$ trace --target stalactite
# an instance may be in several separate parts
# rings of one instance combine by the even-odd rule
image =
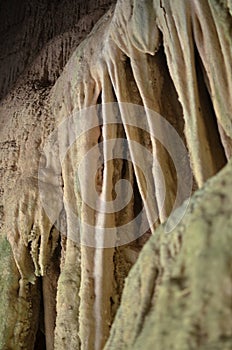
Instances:
[[[107,341],[116,311],[119,307],[124,281],[146,240],[170,217],[174,209],[178,208],[190,196],[196,187],[200,187],[224,166],[231,154],[232,137],[231,118],[231,42],[230,34],[231,15],[225,5],[214,1],[151,1],[121,0],[103,16],[85,40],[74,50],[75,41],[70,34],[65,34],[48,45],[21,79],[1,106],[3,140],[17,140],[14,155],[10,157],[10,147],[7,147],[5,163],[8,158],[19,167],[14,173],[8,171],[3,179],[6,222],[3,233],[8,236],[18,270],[19,296],[14,297],[20,311],[9,324],[9,334],[1,336],[7,347],[11,335],[15,332],[15,349],[30,349],[35,342],[39,319],[36,301],[40,298],[35,292],[38,281],[42,277],[44,308],[51,304],[52,314],[45,313],[46,349],[64,349],[101,350]],[[132,343],[136,340],[150,307],[153,290],[161,268],[163,255],[156,248],[157,267],[152,265],[149,279],[143,283],[141,291],[142,300],[133,329]],[[117,211],[117,184],[120,193],[126,198],[127,189],[121,179],[129,181],[134,192],[124,211]],[[144,209],[141,219],[134,222],[129,231],[120,236],[120,227],[137,218],[140,207]],[[144,222],[148,222],[143,239],[139,235]],[[98,198],[92,197],[91,205],[84,200],[94,193],[94,187]],[[90,164],[82,161],[95,149]],[[125,339],[118,339],[115,348],[125,345]],[[115,210],[108,214],[105,210],[110,202]],[[145,153],[139,154],[135,144],[140,144]],[[109,228],[111,237],[104,233],[101,226]],[[91,178],[91,168],[96,170],[95,178]],[[118,143],[119,139],[126,139],[126,144]],[[26,81],[34,77],[32,86]],[[192,189],[192,176],[196,182]],[[114,340],[111,332],[111,339],[106,347]],[[30,321],[34,327],[29,331]],[[81,164],[81,174],[77,173]],[[56,297],[56,316],[54,310]]]

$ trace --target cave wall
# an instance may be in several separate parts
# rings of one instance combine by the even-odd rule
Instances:
[[[102,349],[108,338],[113,323],[113,329],[106,348],[132,348],[134,343],[139,348],[144,340],[148,338],[147,349],[155,345],[146,335],[151,329],[148,325],[141,331],[145,322],[156,322],[145,317],[150,311],[158,270],[154,266],[141,292],[142,296],[134,304],[141,303],[137,327],[133,323],[133,317],[128,313],[128,321],[136,335],[129,340],[126,328],[124,340],[121,325],[123,310],[128,308],[127,299],[134,287],[130,280],[134,280],[133,273],[139,276],[143,257],[153,264],[153,255],[159,256],[160,242],[157,249],[149,248],[156,236],[162,236],[162,229],[155,231],[186,198],[177,196],[179,186],[188,187],[187,195],[200,188],[226,164],[231,155],[232,130],[231,125],[231,2],[203,1],[150,1],[142,3],[130,0],[118,2],[106,12],[110,2],[87,2],[83,5],[62,2],[42,2],[32,7],[30,14],[23,21],[21,12],[8,19],[7,15],[1,31],[11,33],[9,27],[22,28],[17,37],[13,34],[4,46],[5,55],[2,59],[2,96],[10,91],[2,100],[0,108],[1,162],[1,248],[1,264],[4,268],[1,280],[1,349],[28,349],[39,347],[40,337],[46,340],[46,349]],[[109,202],[115,199],[115,185],[122,178],[131,182],[134,193],[124,212],[101,213],[97,205],[92,209],[83,201],[93,183],[100,198]],[[164,146],[174,149],[178,146],[164,128],[163,119],[175,128],[187,152],[177,158],[183,169],[180,179],[170,156]],[[136,222],[119,244],[119,228],[134,219],[143,204],[149,227],[141,238],[139,234],[143,222]],[[85,168],[79,183],[76,173],[79,164],[93,146],[97,150],[91,166],[97,170],[95,178],[89,181],[89,167]],[[153,155],[153,164],[148,165],[148,159],[140,157],[138,168],[132,140],[140,144]],[[141,113],[142,124],[130,125],[132,118],[127,108],[132,104],[138,107],[132,113]],[[109,240],[106,235],[99,238],[98,229],[99,222],[115,230]],[[52,130],[58,130],[58,135],[48,153],[44,152]],[[113,321],[120,303],[126,277],[134,263],[134,268],[128,280],[115,325]],[[73,143],[74,128],[88,130]],[[186,273],[190,281],[199,271],[191,257],[194,269]],[[174,255],[181,252],[177,260],[186,259],[185,249],[178,246]],[[73,211],[81,223],[87,222],[92,228],[79,227],[73,217]],[[129,141],[126,149],[116,143],[121,137]],[[140,261],[136,263],[140,250],[149,238]],[[153,112],[162,117],[160,124],[154,123]],[[159,141],[152,135],[155,128],[159,128]],[[165,325],[157,329],[157,341],[163,342],[159,334]],[[52,219],[48,217],[49,207],[56,214]],[[105,13],[88,36],[89,31],[103,13]],[[166,194],[163,204],[163,193],[161,184],[165,184]],[[88,118],[94,121],[95,128],[88,126]],[[161,294],[159,305],[161,312],[164,298]],[[164,173],[156,171],[156,160]],[[7,13],[10,5],[5,4],[3,13]],[[71,146],[61,163],[67,145]],[[44,22],[44,13],[52,14]],[[144,176],[139,169],[148,168]],[[31,8],[25,1],[25,12]],[[175,292],[173,298],[173,313],[176,297]],[[187,300],[184,310],[190,309]],[[217,335],[224,337],[228,330]],[[191,284],[194,294],[197,287]],[[196,294],[199,301],[203,294]],[[193,177],[193,182],[184,182]],[[141,332],[141,341],[136,339]],[[179,344],[188,344],[182,339]],[[164,315],[170,312],[164,308]],[[45,199],[41,201],[41,191]]]
[[[18,2],[14,0],[7,1],[3,0],[0,5],[0,14],[1,18],[0,27],[1,42],[0,51],[1,52],[0,59],[1,64],[0,79],[0,98],[3,98],[14,84],[22,73],[31,66],[32,62],[40,55],[40,61],[36,69],[33,63],[33,71],[34,75],[39,74],[34,79],[43,79],[45,84],[54,83],[61,73],[63,68],[71,54],[76,47],[86,36],[90,31],[96,22],[107,10],[115,1],[106,0],[88,1],[83,2],[78,0],[77,1],[53,0],[52,1],[40,0],[29,1],[25,0]]]
[[[123,349],[180,349],[231,349],[232,341],[232,282],[231,273],[232,269],[231,238],[231,162],[214,177],[207,181],[205,185],[192,196],[189,209],[181,223],[169,235],[165,231],[164,226],[160,226],[144,247],[137,262],[133,267],[126,281],[121,304],[111,331],[110,337],[104,349],[110,350]]]

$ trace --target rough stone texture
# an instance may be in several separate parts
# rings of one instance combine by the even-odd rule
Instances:
[[[146,107],[144,121],[150,133],[153,127],[150,109],[157,112],[173,125],[188,148],[194,179],[194,190],[219,171],[231,156],[232,135],[231,118],[231,2],[211,0],[199,1],[156,1],[120,0],[97,23],[90,35],[77,47],[101,14],[108,9],[110,1],[93,2],[87,2],[81,7],[79,2],[40,2],[32,8],[32,17],[26,17],[17,42],[19,46],[12,54],[12,62],[6,63],[11,51],[10,45],[5,44],[5,55],[2,59],[3,74],[2,93],[4,95],[20,73],[24,72],[5,98],[1,100],[0,113],[1,160],[0,213],[2,218],[1,251],[2,278],[0,287],[2,291],[0,341],[1,349],[43,349],[45,340],[47,349],[98,350],[103,348],[120,303],[124,282],[144,243],[159,224],[164,222],[175,207],[182,203],[175,203],[177,181],[174,165],[164,148],[148,133],[129,126],[126,110],[117,111],[111,127],[104,125],[109,115],[105,103],[116,102],[128,102]],[[189,279],[193,299],[196,309],[183,305],[186,327],[177,343],[186,347],[187,339],[204,343],[205,331],[210,340],[231,335],[223,327],[220,334],[213,331],[219,321],[217,315],[207,329],[194,329],[195,335],[188,337],[196,318],[197,307],[206,307],[201,283],[212,285],[212,277],[197,265],[194,258],[195,247],[181,244],[175,234],[162,237],[160,228],[142,253],[152,270],[142,289],[136,325],[120,339],[121,326],[114,326],[109,343],[116,349],[131,347],[133,340],[138,349],[145,346],[153,348],[150,330],[153,326],[152,305],[154,286],[162,278],[158,316],[171,311],[167,322],[173,324],[172,314],[182,312],[177,295],[180,282],[169,284],[168,274],[179,268]],[[121,137],[137,141],[150,151],[159,162],[165,175],[166,195],[164,206],[158,188],[162,177],[152,167],[148,169],[146,180],[150,180],[152,199],[146,207],[147,218],[153,224],[154,215],[158,213],[159,219],[143,237],[125,246],[102,249],[78,244],[78,239],[88,237],[88,232],[81,231],[73,224],[71,209],[58,201],[59,194],[65,197],[82,222],[86,221],[94,226],[101,221],[115,228],[133,219],[146,201],[146,181],[140,171],[129,162],[118,159],[100,166],[95,179],[96,191],[107,201],[113,201],[115,185],[120,178],[130,180],[135,193],[124,212],[102,215],[89,208],[82,199],[91,183],[86,170],[86,181],[78,183],[76,175],[77,166],[90,148],[97,145],[97,155],[93,166],[98,166],[108,153],[114,154],[116,143],[109,149],[99,142]],[[44,159],[44,169],[51,172],[40,184],[45,190],[48,202],[57,203],[57,220],[61,221],[63,235],[59,235],[54,222],[49,220],[39,198],[38,183],[38,166],[48,136],[62,120],[70,120],[69,115],[103,101],[102,109],[91,109],[99,124],[72,146],[60,167],[59,154],[72,137],[73,126],[67,123],[60,140],[59,148],[53,148],[53,154]],[[2,23],[2,32],[14,25],[16,31],[23,16],[20,12]],[[198,232],[196,245],[206,252],[206,268],[211,261],[211,241],[201,242]],[[155,330],[158,343],[166,342],[163,348],[170,347],[173,334],[163,340],[161,327]],[[170,261],[165,259],[165,252],[158,239],[171,247],[176,244],[176,252],[170,254]],[[221,292],[215,289],[215,303],[225,311]],[[224,249],[223,239],[218,248],[219,275],[225,261],[219,259]],[[151,328],[144,323],[146,314],[151,315]],[[140,227],[135,225],[133,232],[126,233],[135,238]],[[126,152],[133,160],[136,155],[130,146]],[[193,224],[185,239],[191,243]],[[157,234],[157,257],[152,249]],[[162,129],[161,134],[168,144],[173,145]],[[183,260],[187,272],[181,270],[178,262]],[[42,15],[48,12],[52,14],[45,22]],[[129,297],[131,292],[124,292],[124,300]],[[80,115],[76,114],[75,122],[77,127]],[[214,304],[206,310],[214,313]],[[160,265],[165,270],[158,277]],[[117,229],[113,238],[117,243]],[[141,164],[146,164],[146,159],[140,159]],[[163,281],[167,273],[167,286]],[[187,293],[184,286],[181,296]],[[115,324],[119,323],[120,310]],[[26,2],[22,7],[31,8]],[[79,13],[82,8],[86,17]],[[154,269],[153,258],[158,267]]]
[[[199,349],[228,350],[232,348],[232,253],[231,249],[232,231],[232,219],[231,215],[232,199],[231,195],[232,187],[232,162],[230,162],[220,173],[210,180],[199,190],[193,196],[187,214],[171,234],[166,234],[162,224],[157,230],[144,247],[137,261],[126,280],[120,307],[112,328],[110,337],[104,349],[108,350],[125,349],[146,349],[151,350],[174,349],[178,350]]]
[[[1,40],[0,45],[0,98],[4,97],[20,75],[34,60],[40,52],[40,64],[36,68],[33,63],[33,73],[39,75],[38,80],[43,80],[47,83],[54,83],[59,76],[70,55],[83,38],[88,34],[98,19],[104,14],[111,4],[115,2],[111,0],[84,1],[80,0],[36,0],[32,1],[22,0],[20,3],[15,0],[2,0],[0,6],[0,12],[1,16],[0,29]],[[49,45],[56,37],[56,45]]]

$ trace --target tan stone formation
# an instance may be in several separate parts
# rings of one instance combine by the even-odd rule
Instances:
[[[0,317],[3,321],[0,328],[0,349],[42,349],[42,332],[46,334],[46,349],[95,350],[104,349],[113,322],[113,328],[106,349],[170,348],[176,340],[175,349],[188,349],[204,346],[229,349],[231,343],[230,323],[231,257],[229,249],[230,231],[230,166],[198,193],[190,207],[191,211],[173,233],[167,235],[158,227],[181,202],[175,203],[178,186],[175,164],[161,143],[151,136],[154,127],[153,110],[158,113],[173,126],[188,149],[194,178],[194,190],[219,171],[232,155],[232,129],[230,112],[232,108],[231,68],[232,48],[231,42],[232,8],[231,1],[201,0],[145,1],[119,0],[100,20],[84,41],[74,50],[80,39],[78,26],[47,43],[46,36],[43,49],[15,86],[1,102],[0,111],[1,158],[1,187],[3,194],[0,205],[3,222],[0,248],[2,268]],[[125,210],[109,214],[102,214],[88,206],[83,199],[94,183],[99,197],[109,202],[115,200],[116,183],[122,178],[130,181],[134,193]],[[141,209],[144,202],[147,219],[151,226],[142,237],[138,238],[141,222],[126,233],[132,242],[120,246],[117,228],[133,220]],[[59,158],[80,125],[81,111],[92,106],[91,117],[96,123],[95,127],[82,135],[70,148],[62,164]],[[136,154],[132,146],[135,140],[153,154],[154,160],[144,176],[135,164]],[[76,171],[83,158],[93,146],[97,150],[91,166],[98,170],[93,182],[89,181],[89,168],[85,169],[83,182],[78,181]],[[100,238],[96,228],[91,242],[91,232],[77,227],[72,210],[80,220],[94,227],[101,223],[115,230],[109,241],[106,236]],[[123,103],[130,103],[145,107],[142,122],[147,131],[130,126],[130,116]],[[49,154],[44,157],[43,151],[50,133],[65,121]],[[53,221],[48,218],[39,195],[42,188],[48,206],[54,206],[57,216]],[[171,148],[177,147],[161,124],[155,125],[162,139]],[[159,187],[163,179],[155,167],[158,160],[164,175],[166,194],[164,205]],[[214,285],[213,275],[205,273],[215,259],[215,277],[225,286],[220,292],[220,283]],[[113,319],[120,304],[125,279],[134,263],[126,285],[121,306],[114,324]],[[116,141],[119,137],[129,140],[128,149],[119,148]],[[111,115],[107,106],[116,102],[121,103]],[[39,163],[44,169],[44,178],[38,178]],[[225,229],[220,230],[222,240],[218,236],[218,228],[223,221]],[[146,203],[148,184],[152,199]],[[149,239],[137,263],[138,255],[147,239]],[[186,174],[184,169],[181,180],[184,188]],[[183,330],[176,339],[176,330],[183,326]],[[101,2],[104,12],[110,2]],[[140,158],[141,165],[147,165],[147,159]],[[211,207],[204,203],[205,198],[213,203]],[[59,221],[62,231],[60,235],[56,226]],[[113,161],[102,163],[109,155]],[[90,238],[91,244],[79,245]],[[95,23],[100,14],[92,15]],[[123,157],[113,157],[118,151]],[[97,244],[109,247],[102,250]],[[109,115],[114,118],[109,126]],[[103,107],[93,107],[101,102]],[[160,219],[154,221],[156,213]],[[212,289],[213,296],[207,296]]]
[[[232,341],[232,255],[231,247],[232,233],[232,222],[231,213],[232,199],[231,195],[232,185],[232,161],[217,175],[211,179],[199,190],[192,197],[188,212],[182,221],[171,234],[166,234],[162,225],[157,230],[144,247],[137,261],[126,280],[120,307],[111,330],[111,335],[104,349],[108,350],[125,349],[155,349],[159,350],[166,349],[202,349],[227,350],[231,349]]]

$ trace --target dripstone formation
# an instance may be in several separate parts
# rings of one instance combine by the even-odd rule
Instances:
[[[0,4],[1,40],[0,165],[0,294],[0,349],[95,350],[173,349],[177,350],[200,349],[228,350],[232,348],[232,201],[231,197],[232,111],[232,4],[230,0],[142,1],[137,0],[99,1],[44,1],[22,2],[21,7],[12,1]],[[129,182],[132,194],[124,208],[116,209],[121,197],[127,198]],[[104,210],[111,204],[111,211]]]

